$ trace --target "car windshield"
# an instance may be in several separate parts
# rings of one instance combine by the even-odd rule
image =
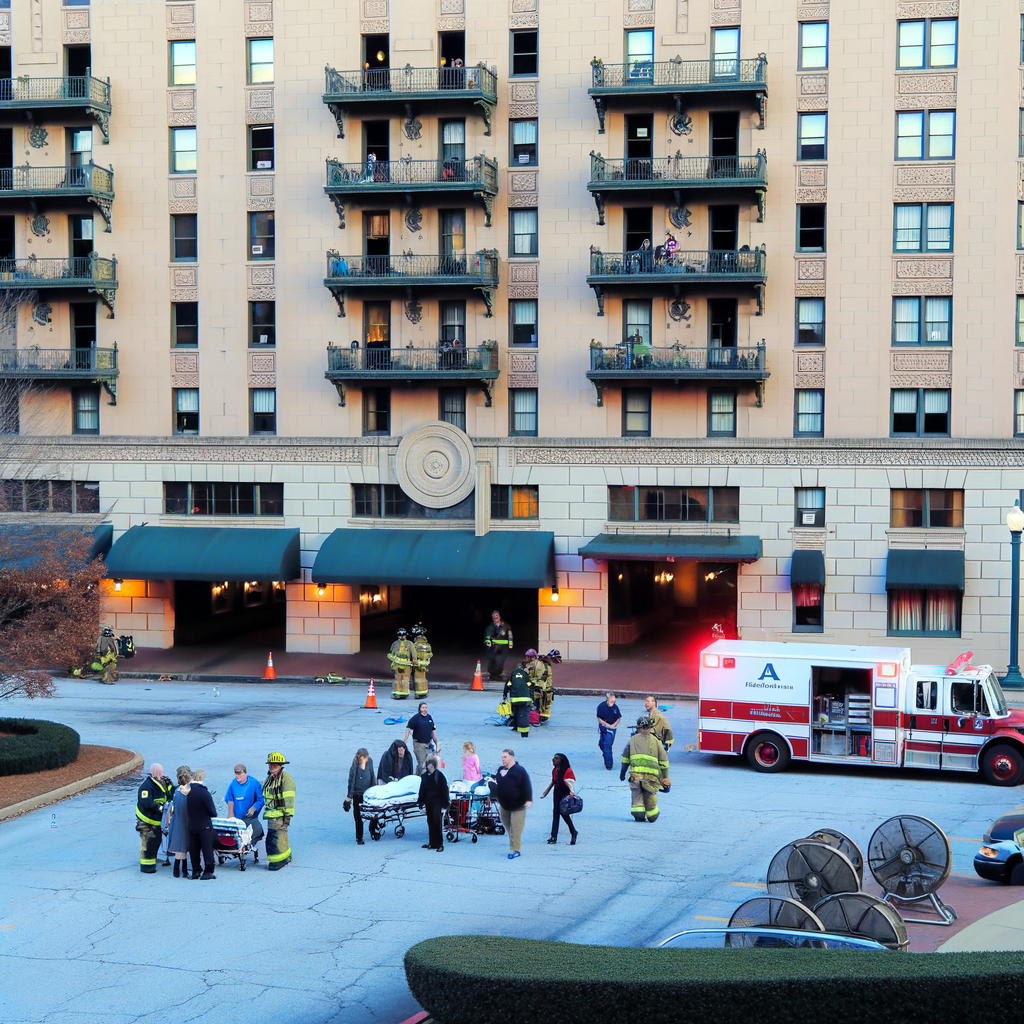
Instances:
[[[1005,696],[994,672],[985,680],[984,686],[988,701],[992,709],[992,717],[1001,717],[1007,714],[1008,710]]]

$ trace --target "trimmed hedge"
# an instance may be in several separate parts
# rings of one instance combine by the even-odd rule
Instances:
[[[592,946],[476,935],[439,937],[419,943],[408,950],[403,961],[410,990],[422,1007],[440,1024],[636,1024],[762,1024],[767,1021],[851,1024],[879,1021],[919,1024],[961,1020],[1013,1020],[1024,1011],[1024,953],[891,953],[836,950],[664,949]]]
[[[72,762],[79,756],[80,738],[76,731],[62,724],[41,720],[0,718],[0,733],[15,733],[15,736],[0,736],[0,776],[27,774],[62,767]]]

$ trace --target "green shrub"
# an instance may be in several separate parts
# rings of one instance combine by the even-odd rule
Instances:
[[[78,756],[80,745],[79,734],[67,726],[50,721],[2,718],[0,722],[0,733],[14,733],[14,736],[0,736],[0,776],[25,774],[62,767],[74,761]]]
[[[683,950],[595,946],[484,936],[445,936],[421,942],[406,952],[404,964],[411,993],[439,1024],[634,1024],[762,1024],[769,1021],[851,1024],[879,1021],[919,1024],[961,1020],[1011,1019],[1024,1011],[1024,953],[892,953],[831,950],[719,949]]]

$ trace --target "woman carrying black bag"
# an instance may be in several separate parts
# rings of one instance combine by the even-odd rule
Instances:
[[[568,814],[561,812],[561,803],[564,798],[574,795],[575,777],[567,757],[562,753],[556,753],[553,758],[552,780],[542,794],[542,799],[553,789],[553,811],[551,837],[547,840],[548,844],[556,844],[560,817],[570,829],[571,838],[570,845],[575,845],[579,834]]]
[[[428,844],[423,844],[423,848],[443,852],[442,812],[449,807],[449,791],[446,778],[439,769],[437,755],[429,754],[426,759],[418,796],[418,807],[425,808],[428,825],[429,839]]]

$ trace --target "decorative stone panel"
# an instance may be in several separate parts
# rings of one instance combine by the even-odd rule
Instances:
[[[689,30],[688,15],[688,0],[676,0],[676,34],[686,35]]]
[[[896,388],[919,387],[932,387],[947,388],[952,386],[952,350],[915,349],[909,350],[893,350],[891,354],[890,387]]]
[[[273,350],[258,349],[248,351],[247,355],[248,387],[276,387],[276,354]]]
[[[190,350],[184,351],[172,350],[170,354],[171,364],[171,388],[199,388],[199,350]]]
[[[535,117],[539,116],[538,93],[538,84],[534,82],[514,82],[509,84],[509,117]]]
[[[894,171],[894,199],[898,202],[952,201],[954,197],[955,175],[955,165],[951,163],[932,163],[927,161],[913,164],[896,163]]]
[[[509,298],[538,298],[539,271],[539,263],[514,261],[507,264],[507,294]]]
[[[436,25],[439,31],[464,31],[466,26],[466,21],[465,17],[454,17],[439,19]]]
[[[897,3],[896,19],[957,17],[959,13],[959,0],[930,0],[930,2],[903,2]]]
[[[797,258],[795,262],[795,272],[796,278],[795,295],[799,297],[821,297],[825,295],[826,272],[826,261],[822,258]]]
[[[362,0],[362,7],[361,20],[368,21],[380,20],[387,21],[389,17],[388,0]]]
[[[511,193],[536,193],[538,190],[538,173],[535,171],[528,172],[522,171],[509,171],[508,191]]]
[[[510,351],[508,357],[508,388],[539,387],[538,360],[537,351]]]
[[[538,10],[538,0],[511,0],[510,14],[529,12],[533,12]]]
[[[274,122],[274,90],[266,88],[252,88],[246,90],[246,124],[269,124]]]
[[[1016,258],[1016,295],[1024,294],[1024,256],[1018,255]]]
[[[360,22],[360,32],[363,34],[390,34],[389,20],[384,19],[382,20],[365,20]]]
[[[539,28],[539,15],[536,13],[522,13],[509,16],[509,22],[510,28],[516,29],[521,28]]]
[[[722,26],[739,25],[741,20],[741,5],[740,0],[713,0],[710,22],[712,26]]]
[[[654,0],[627,0],[626,5],[627,12],[641,12],[654,10]]]
[[[465,15],[465,5],[464,0],[440,0],[439,7],[439,13],[441,16],[450,15]]]
[[[794,353],[794,388],[802,389],[825,388],[825,351],[819,351],[802,352],[798,351]]]
[[[462,430],[448,423],[436,422],[422,426],[403,437],[396,452],[394,469],[396,478],[404,493],[415,501],[429,508],[446,508],[458,504],[473,492],[475,481],[475,457],[472,442]]]
[[[820,0],[800,0],[797,14],[798,20],[828,20],[829,16],[829,4],[820,2]]]
[[[245,15],[245,36],[250,37],[272,37],[274,32],[273,17],[273,2],[249,2],[244,5]]]
[[[195,4],[168,4],[166,8],[166,35],[168,39],[194,39],[196,35]]]
[[[274,209],[274,174],[256,174],[247,176],[246,207],[248,211],[265,211]]]
[[[275,279],[275,270],[274,266],[260,265],[256,266],[250,265],[248,269],[249,273],[247,296],[249,301],[274,301],[276,296]]]
[[[62,40],[64,44],[87,44],[91,42],[90,23],[90,12],[88,8],[65,8],[62,12]],[[9,12],[5,12],[8,25],[8,38],[5,43],[10,44],[9,31]]]
[[[11,46],[11,13],[8,9],[7,11],[0,11],[0,45]]]
[[[655,23],[655,17],[653,11],[647,13],[625,14],[623,18],[623,24],[625,28],[653,27]]]
[[[169,182],[169,213],[197,213],[197,178],[171,178]]]
[[[802,111],[828,110],[828,73],[816,73],[814,74],[803,74],[797,76],[797,110]]]
[[[922,74],[918,73],[905,73],[896,75],[896,85],[895,106],[897,110],[939,108],[956,108],[957,78],[956,72]]]
[[[919,258],[893,258],[893,295],[951,295],[953,288],[953,258]]]
[[[526,193],[510,194],[508,197],[508,206],[511,208],[526,208],[537,207],[539,204],[539,193]]]
[[[170,271],[170,301],[175,302],[198,301],[198,267],[195,263],[188,266],[171,266]]]
[[[796,203],[825,203],[827,199],[827,164],[796,164]]]
[[[196,88],[177,89],[167,89],[167,122],[169,126],[196,125]]]
[[[1014,388],[1024,388],[1024,348],[1017,348],[1014,352],[1013,356],[1014,370]]]

